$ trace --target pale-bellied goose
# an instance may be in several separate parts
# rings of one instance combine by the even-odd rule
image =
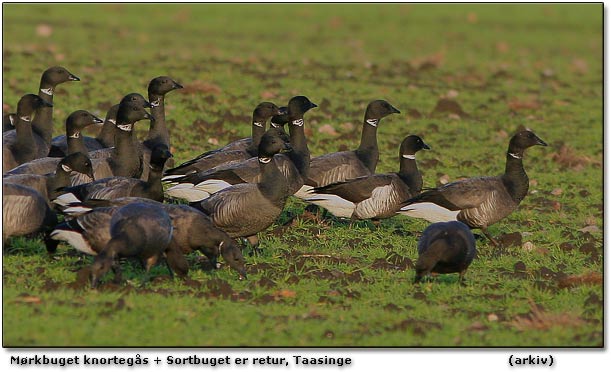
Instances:
[[[512,213],[527,194],[529,186],[529,180],[523,166],[522,160],[525,150],[530,147],[537,145],[548,146],[535,133],[529,130],[523,130],[514,135],[510,141],[506,157],[505,173],[499,176],[470,178],[452,182],[437,188],[424,191],[419,195],[406,201],[398,212],[411,217],[422,218],[432,222],[460,221],[472,228],[479,228],[494,245],[498,243],[487,233],[487,227],[497,222]]]
[[[419,256],[415,266],[416,272],[415,283],[420,282],[422,278],[432,273],[459,273],[459,282],[464,284],[464,274],[476,255],[476,250],[475,239],[469,227],[458,221],[453,221],[449,222],[440,222],[429,225],[424,231],[418,242],[418,252]]]
[[[171,218],[174,229],[171,245],[177,245],[186,254],[196,250],[207,256],[215,268],[218,256],[222,256],[226,263],[240,274],[240,279],[246,279],[245,263],[240,248],[236,242],[223,231],[217,228],[208,216],[196,209],[186,205],[164,204],[147,199],[130,197],[108,200],[91,200],[74,205],[63,211],[70,214],[77,213],[76,217],[57,226],[51,234],[51,238],[67,242],[83,253],[97,255],[110,239],[109,229],[111,216],[119,207],[135,202],[142,202],[155,204],[164,208]]]
[[[258,151],[258,159],[261,170],[261,179],[259,183],[244,183],[231,186],[220,191],[200,202],[191,205],[209,215],[216,226],[226,232],[232,237],[246,237],[256,247],[258,243],[257,233],[272,225],[282,211],[289,195],[287,179],[282,175],[272,158],[281,151],[288,151],[292,148],[282,137],[280,132],[273,127],[265,133],[261,140]]]
[[[230,186],[241,183],[257,183],[261,178],[261,170],[257,158],[252,158],[244,161],[219,166],[207,171],[201,172],[172,180],[177,184],[166,191],[168,195],[193,202],[205,199],[211,194]],[[308,171],[310,155],[304,132],[304,113],[317,106],[304,96],[297,96],[290,99],[287,111],[287,121],[291,123],[289,128],[290,140],[293,150],[288,154],[281,154],[274,157],[274,161],[287,180],[289,187],[289,194],[293,194],[302,187]],[[281,117],[277,117],[279,124],[283,121]],[[284,129],[276,128],[283,133]]]
[[[83,154],[87,154],[87,150],[84,145],[81,131],[88,126],[102,123],[102,120],[85,110],[79,110],[70,114],[66,120],[65,126],[68,137],[68,153],[82,152]],[[39,158],[20,165],[10,170],[6,175],[27,174],[47,174],[54,171],[61,158],[48,156],[47,157]]]
[[[30,174],[26,174],[8,175],[3,177],[3,181],[32,188],[38,192],[49,202],[58,195],[57,192],[60,188],[66,187],[70,185],[70,175],[74,172],[85,174],[93,179],[93,171],[90,159],[82,153],[76,152],[65,157],[58,162],[55,172],[46,175]]]
[[[120,264],[115,261],[119,258],[129,258],[134,257],[139,258],[147,273],[153,265],[165,256],[166,262],[171,275],[174,271],[181,276],[185,276],[188,272],[188,265],[181,251],[175,246],[170,246],[173,230],[171,218],[162,207],[148,203],[131,203],[118,209],[112,216],[110,222],[110,239],[104,248],[95,258],[91,270],[92,287],[97,287],[102,277],[112,268],[116,279],[120,276]]]
[[[377,129],[381,119],[393,113],[400,113],[400,111],[384,100],[374,100],[367,107],[364,118],[360,145],[356,150],[331,153],[316,157],[311,160],[310,167],[309,176],[304,186],[296,195],[301,198],[308,198],[307,191],[313,187],[322,187],[337,182],[368,175],[375,173],[375,169],[379,158],[379,153],[377,141]]]
[[[388,218],[395,215],[402,202],[416,195],[421,191],[423,182],[415,160],[417,151],[431,148],[419,137],[411,134],[402,141],[399,152],[400,169],[397,173],[376,174],[336,183],[321,187],[314,188],[311,195],[306,201],[323,207],[330,211],[334,216],[355,219],[373,219]]]
[[[53,105],[34,94],[25,94],[19,101],[17,111],[17,120],[15,124],[16,129],[12,131],[3,132],[3,154],[2,158],[3,174],[15,167],[19,165],[39,157],[41,150],[45,145],[42,138],[33,133],[32,123],[32,118],[34,114],[38,115],[39,111],[43,107]]]
[[[81,136],[86,152],[89,152],[105,148],[112,147],[114,144],[114,140],[116,117],[119,106],[119,103],[111,107],[107,112],[106,116],[99,134],[95,137]],[[69,148],[66,135],[61,135],[52,139],[49,156],[58,157],[62,157],[66,154],[72,153],[74,151],[69,151]]]
[[[148,178],[146,181],[136,178],[115,176],[101,179],[85,184],[63,188],[60,192],[64,194],[58,196],[54,201],[57,205],[66,206],[70,203],[92,199],[113,199],[130,196],[150,199],[162,202],[164,198],[163,188],[161,182],[161,178],[165,162],[173,156],[164,144],[159,144],[153,150]]]
[[[18,114],[14,113],[3,114],[3,132],[9,131],[15,129],[15,124],[17,119],[17,115]]]
[[[266,129],[266,123],[272,116],[280,114],[279,108],[273,103],[269,102],[262,102],[254,109],[252,117],[252,134],[250,138],[246,138],[234,141],[218,149],[206,152],[191,160],[187,161],[176,167],[168,170],[165,173],[164,181],[172,180],[187,175],[208,170],[219,165],[231,162],[245,160],[257,156],[257,151],[260,140]]]
[[[32,188],[3,181],[2,186],[2,238],[4,247],[8,238],[46,231],[57,224],[57,218],[55,214],[49,207],[44,197]]]

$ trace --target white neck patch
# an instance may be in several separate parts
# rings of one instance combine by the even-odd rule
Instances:
[[[53,95],[53,87],[48,87],[50,88],[41,88],[40,90],[41,92],[46,94],[49,95]]]
[[[159,106],[161,102],[161,98],[156,99],[158,100],[152,101],[150,103],[152,107],[157,107]]]
[[[272,158],[263,157],[259,157],[258,160],[260,163],[265,164],[269,163],[272,159]]]
[[[413,160],[417,159],[415,154],[404,154],[403,153],[402,158]]]
[[[64,164],[61,164],[61,168],[66,172],[69,173],[73,170],[70,167]]]
[[[516,159],[522,159],[522,157],[516,154],[509,152],[507,154]]]
[[[377,127],[379,120],[377,119],[367,119],[366,122],[368,124],[374,126],[372,127]]]
[[[31,121],[31,117],[29,116],[24,116],[20,117],[20,119],[26,122],[30,122]]]
[[[219,254],[221,254],[223,245],[224,243],[224,241],[221,241],[219,245]]]
[[[255,126],[263,128],[264,127],[264,123],[260,122],[253,121],[253,125],[255,125]]]
[[[299,119],[292,121],[292,125],[299,126],[303,126],[304,124],[304,120],[302,119]]]
[[[13,115],[9,115],[9,121],[11,126],[14,126],[14,122],[15,120]]]
[[[122,125],[117,125],[116,127],[123,131],[130,132],[128,131],[132,131],[133,125],[134,124],[124,124]]]
[[[80,132],[76,132],[71,135],[67,137],[71,138],[79,138],[80,136]]]
[[[107,121],[112,124],[115,125],[116,125],[116,120],[114,119],[108,119]]]
[[[271,122],[270,121],[270,125],[275,128],[279,128],[283,126],[282,125],[277,123]]]

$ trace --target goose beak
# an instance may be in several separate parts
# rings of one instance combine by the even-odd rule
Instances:
[[[173,89],[180,89],[185,88],[182,85],[175,81],[173,81]]]
[[[103,122],[105,121],[99,118],[94,116],[93,119],[93,124],[98,125],[105,123]]]
[[[548,146],[548,144],[544,141],[538,137],[536,137],[537,143],[535,144],[543,146]]]
[[[93,171],[92,171],[88,173],[87,172],[87,176],[93,181],[95,181],[95,179]]]
[[[80,78],[70,73],[68,77],[68,80],[71,81],[80,81]]]
[[[150,102],[145,100],[144,103],[144,107],[147,108],[152,108],[153,106]]]
[[[313,108],[319,107],[318,106],[318,105],[312,102],[310,102],[310,109]]]
[[[277,115],[284,115],[288,114],[288,107],[284,106],[278,108],[278,112]]]
[[[391,112],[393,113],[400,114],[401,112],[393,106],[391,106]]]
[[[430,150],[431,149],[429,145],[423,142],[423,146],[422,148],[426,150]]]
[[[151,114],[147,112],[145,112],[145,118],[148,119],[152,122],[156,121],[155,120],[155,117]]]

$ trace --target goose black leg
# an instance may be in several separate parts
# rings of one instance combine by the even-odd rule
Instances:
[[[252,250],[251,248],[250,256],[262,254],[262,249],[259,248],[259,240],[257,235],[253,235],[246,238],[246,239],[251,246]]]
[[[495,247],[499,247],[499,245],[497,241],[490,235],[485,227],[480,227],[480,229],[482,232],[490,241]]]

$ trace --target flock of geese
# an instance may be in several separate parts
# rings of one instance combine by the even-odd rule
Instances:
[[[399,148],[399,169],[395,173],[375,174],[379,157],[377,130],[383,118],[401,112],[383,99],[370,102],[365,111],[360,145],[354,150],[311,156],[304,130],[306,113],[318,106],[304,96],[294,96],[282,108],[270,102],[260,103],[252,113],[252,135],[175,166],[170,149],[170,135],[165,120],[164,95],[183,86],[168,76],[155,77],[148,85],[148,99],[137,93],[130,93],[109,109],[104,121],[84,109],[73,112],[65,120],[66,135],[52,137],[54,91],[59,84],[81,80],[63,67],[55,66],[43,72],[38,93],[24,95],[18,102],[16,112],[3,116],[3,243],[15,236],[42,234],[48,251],[52,254],[62,240],[83,253],[96,256],[90,270],[92,286],[97,286],[104,275],[112,270],[116,281],[121,281],[120,257],[139,258],[147,272],[158,261],[165,261],[171,274],[186,276],[189,268],[184,255],[195,250],[201,251],[216,268],[219,256],[243,278],[247,277],[241,239],[248,241],[254,253],[258,251],[258,236],[278,219],[290,195],[315,204],[336,216],[353,220],[370,219],[374,222],[400,214],[433,222],[423,232],[419,241],[415,282],[433,273],[459,273],[461,283],[476,251],[472,228],[480,229],[493,245],[497,244],[486,228],[512,213],[527,194],[529,183],[522,163],[525,150],[536,145],[547,146],[533,131],[523,129],[511,137],[506,155],[505,172],[498,176],[468,178],[423,191],[423,180],[416,163],[416,153],[430,148],[419,136],[406,136]],[[148,134],[142,143],[134,134],[134,125],[140,121],[150,121]],[[82,130],[92,125],[102,125],[96,138],[84,136]],[[169,197],[187,200],[189,204],[163,203]]]

